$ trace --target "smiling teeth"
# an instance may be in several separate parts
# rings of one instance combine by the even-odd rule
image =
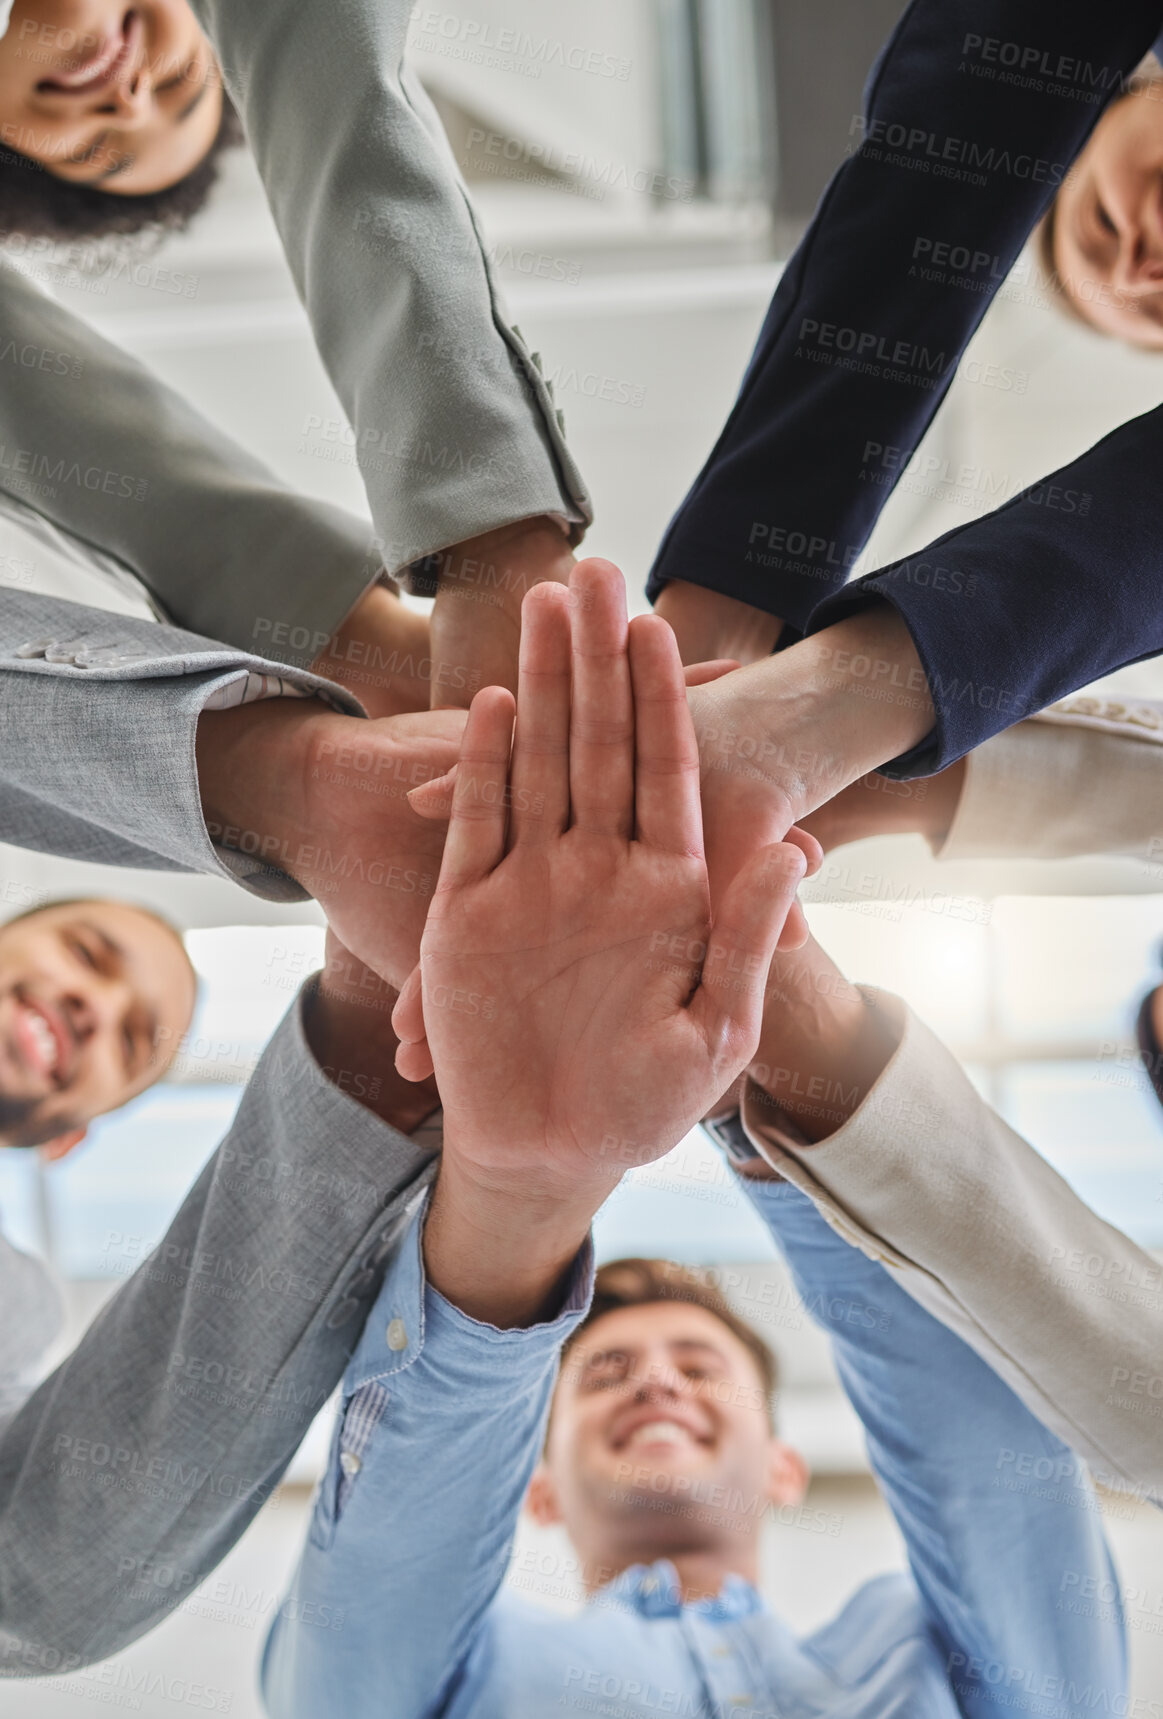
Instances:
[[[48,1025],[40,1015],[30,1010],[27,1016],[30,1033],[49,1071],[55,1071],[58,1059],[58,1051],[55,1037]]]
[[[628,1446],[649,1443],[692,1444],[696,1442],[693,1435],[688,1428],[670,1420],[660,1420],[642,1424],[632,1433],[627,1441]]]

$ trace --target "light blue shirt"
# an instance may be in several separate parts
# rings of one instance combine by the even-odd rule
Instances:
[[[580,1319],[588,1294],[589,1258],[580,1260],[559,1319],[531,1330],[501,1332],[468,1319],[423,1282],[419,1217],[387,1278],[345,1379],[346,1402],[295,1584],[267,1640],[262,1686],[273,1719],[548,1719],[555,1714],[642,1719],[1007,1719],[1013,1713],[1047,1719],[1127,1715],[1125,1643],[1114,1577],[1093,1494],[1075,1459],[973,1352],[900,1289],[885,1268],[842,1242],[805,1198],[785,1184],[747,1183],[747,1190],[787,1256],[809,1311],[829,1331],[843,1382],[867,1429],[871,1460],[908,1545],[911,1572],[865,1583],[824,1630],[798,1639],[745,1580],[730,1578],[715,1601],[682,1605],[668,1563],[630,1569],[572,1617],[549,1612],[503,1585],[518,1511],[539,1451],[560,1342]],[[843,1535],[836,1539],[836,1584],[844,1583]]]

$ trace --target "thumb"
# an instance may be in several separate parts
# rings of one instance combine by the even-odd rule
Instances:
[[[709,659],[705,661],[685,666],[683,671],[685,684],[688,689],[708,684],[738,669],[741,665],[737,659]]]
[[[689,1007],[710,1048],[724,1061],[723,1078],[730,1079],[753,1055],[760,1038],[767,974],[782,931],[796,900],[796,890],[804,875],[807,861],[801,849],[789,843],[776,843],[758,851],[731,882],[717,911],[700,982]]]

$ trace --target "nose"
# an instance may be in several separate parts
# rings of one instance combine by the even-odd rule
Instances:
[[[153,85],[148,66],[142,65],[119,83],[103,100],[100,111],[114,116],[120,129],[130,129],[140,126],[150,118],[153,104]]]
[[[683,1394],[688,1384],[686,1377],[673,1363],[668,1353],[664,1350],[644,1356],[640,1364],[640,1370],[635,1385],[634,1400],[645,1403],[656,1401],[671,1401]]]

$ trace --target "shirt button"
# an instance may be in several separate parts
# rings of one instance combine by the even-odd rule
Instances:
[[[642,1583],[642,1592],[648,1594],[652,1594],[657,1591],[658,1586],[658,1582],[656,1578],[652,1576],[647,1576]]]
[[[407,1346],[408,1340],[406,1328],[403,1320],[397,1317],[392,1319],[387,1328],[386,1337],[388,1348],[395,1353],[404,1350]]]
[[[349,1477],[354,1477],[362,1470],[362,1459],[354,1452],[345,1450],[340,1453],[340,1466],[344,1474]]]

